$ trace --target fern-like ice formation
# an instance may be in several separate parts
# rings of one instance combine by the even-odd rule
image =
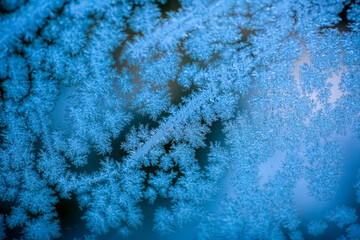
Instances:
[[[197,239],[304,239],[304,234],[321,235],[333,221],[340,228],[347,227],[342,238],[357,239],[360,230],[355,209],[339,205],[322,218],[311,222],[306,230],[301,226],[302,220],[295,202],[295,192],[299,182],[305,180],[309,196],[320,202],[333,200],[338,189],[343,163],[341,135],[360,139],[360,2],[343,0],[320,1],[256,0],[198,0],[160,1],[132,0],[84,1],[0,0],[1,11],[0,20],[1,137],[0,160],[0,238],[17,236],[26,239],[49,239],[65,237],[59,204],[74,199],[81,209],[87,229],[83,239],[101,237],[115,230],[124,237],[141,228],[144,220],[144,206],[153,205],[153,229],[166,239],[183,227],[191,225]],[[278,152],[282,156],[276,169],[265,177],[261,170]],[[214,131],[220,132],[220,136],[209,138]]]

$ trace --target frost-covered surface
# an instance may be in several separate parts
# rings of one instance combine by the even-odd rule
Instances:
[[[320,218],[305,224],[296,203],[296,192],[299,182],[306,182],[308,196],[320,203],[331,201],[337,194],[344,164],[341,136],[360,139],[360,1],[355,1],[213,0],[147,1],[143,0],[125,1],[117,0],[48,1],[36,0],[20,1],[0,0],[0,77],[1,81],[0,142],[0,238],[50,239],[68,237],[73,228],[62,218],[66,200],[81,209],[78,217],[85,225],[80,237],[84,239],[104,238],[116,233],[126,238],[143,228],[145,219],[152,219],[152,228],[160,237],[172,239],[182,229],[190,226],[193,239],[303,239],[306,235],[321,236],[333,223],[342,229],[338,239],[357,239],[360,233],[356,207],[343,205],[332,208]],[[353,189],[360,200],[360,179]],[[209,137],[216,131],[221,133],[216,137]]]
[[[325,230],[328,226],[325,222],[321,221],[312,220],[308,225],[308,231],[310,235],[316,236],[320,234],[324,233]]]

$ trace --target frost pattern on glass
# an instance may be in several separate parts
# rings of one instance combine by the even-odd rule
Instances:
[[[194,239],[303,239],[307,236],[321,236],[334,224],[340,229],[339,239],[356,239],[360,237],[357,209],[346,205],[332,206],[326,214],[304,223],[297,205],[296,192],[300,182],[306,182],[306,195],[319,203],[332,201],[338,192],[344,167],[343,137],[351,137],[356,141],[360,139],[360,1],[307,1],[268,0],[264,1],[206,0],[153,1],[137,0],[79,1],[5,0],[0,2],[0,77],[1,81],[0,142],[0,238],[51,239],[67,236],[62,206],[67,201],[78,207],[84,224],[83,239],[101,238],[115,232],[125,238],[140,230],[147,218],[152,218],[152,230],[165,238],[171,238],[181,229],[191,226]],[[353,188],[360,203],[360,178]],[[151,207],[152,216],[145,216]],[[280,154],[282,159],[273,160]],[[211,137],[217,131],[219,136]]]

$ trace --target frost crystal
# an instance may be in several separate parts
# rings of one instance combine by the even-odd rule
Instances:
[[[318,203],[332,201],[338,193],[344,169],[343,137],[360,139],[360,30],[360,1],[216,0],[105,0],[63,0],[53,1],[37,0],[19,1],[5,0],[0,3],[0,238],[44,239],[63,238],[87,239],[110,238],[114,233],[130,239],[152,218],[154,236],[172,239],[183,228],[199,239],[304,239],[309,233],[314,236],[322,234],[328,225],[324,222],[308,222],[308,233],[303,232],[296,196],[296,186],[301,180],[307,183],[307,197]],[[355,206],[331,209],[326,219],[341,227],[346,226],[346,236],[351,238],[359,232]],[[67,202],[76,210],[69,221]],[[359,203],[360,183],[360,179],[356,186]],[[281,153],[281,159],[273,159]]]

